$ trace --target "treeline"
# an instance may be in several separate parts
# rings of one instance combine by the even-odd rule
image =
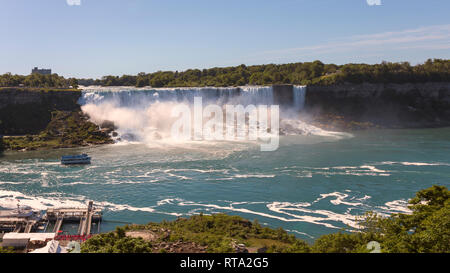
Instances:
[[[208,216],[202,215],[194,216],[188,219],[181,218],[173,222],[151,223],[144,225],[127,226],[118,229],[114,232],[95,236],[82,245],[82,252],[103,253],[119,253],[154,252],[156,246],[162,243],[166,245],[172,242],[194,242],[202,246],[206,246],[208,252],[219,253],[230,253],[236,251],[232,246],[234,242],[250,247],[264,247],[267,252],[278,253],[361,253],[374,251],[388,253],[450,253],[450,192],[445,186],[434,186],[428,189],[420,191],[409,202],[410,214],[394,214],[389,217],[383,217],[370,212],[360,219],[360,231],[353,233],[337,233],[321,236],[312,245],[299,239],[280,228],[276,230],[266,227],[262,227],[257,221],[251,222],[240,217],[221,214]],[[144,231],[157,235],[155,240],[151,241],[127,236],[128,231]]]
[[[66,79],[58,74],[45,75],[37,74],[32,74],[27,76],[19,75],[12,75],[11,73],[7,73],[0,76],[0,87],[17,87],[40,88],[68,88],[70,87],[77,88],[78,84],[77,79],[73,78]]]
[[[66,79],[56,74],[48,75],[35,74],[27,76],[7,74],[0,75],[0,87],[13,87],[22,86],[26,87],[65,88],[71,86],[75,88],[79,85],[88,86],[94,85],[109,86],[131,86],[142,87],[146,86],[159,87],[196,87],[211,86],[220,87],[254,85],[289,84],[302,85],[327,85],[345,83],[406,83],[429,82],[450,82],[450,60],[431,59],[422,64],[413,66],[407,62],[397,63],[385,62],[373,65],[363,64],[348,64],[344,65],[326,64],[319,61],[300,63],[283,64],[279,65],[274,64],[250,66],[242,65],[233,67],[202,69],[190,69],[182,72],[160,71],[153,73],[141,73],[137,75],[105,76],[100,79],[78,79],[72,78]]]
[[[78,79],[79,84],[86,86],[92,85],[113,86],[131,86],[142,87],[146,86],[159,87],[196,87],[209,86],[222,87],[231,86],[284,84],[307,85],[315,84],[322,85],[327,85],[343,83],[361,83],[365,82],[374,83],[400,83],[435,82],[450,81],[450,60],[431,59],[423,64],[412,66],[409,62],[397,63],[385,62],[373,65],[363,64],[348,64],[344,65],[326,64],[319,61],[276,65],[274,64],[249,66],[243,65],[234,67],[203,69],[190,69],[183,72],[160,71],[153,73],[140,73],[135,76],[128,75],[118,76],[106,76],[101,79]]]

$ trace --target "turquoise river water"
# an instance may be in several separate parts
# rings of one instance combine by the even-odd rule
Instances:
[[[121,142],[111,145],[64,150],[24,152],[7,152],[0,156],[0,208],[15,208],[19,199],[20,204],[43,210],[50,206],[61,207],[84,206],[89,199],[104,209],[104,222],[101,227],[101,232],[111,230],[121,223],[146,223],[152,221],[171,220],[200,213],[208,214],[221,212],[245,217],[273,228],[281,227],[303,239],[312,240],[321,235],[345,229],[350,230],[357,228],[356,217],[370,210],[386,214],[408,211],[406,202],[418,191],[436,184],[450,187],[450,127],[441,129],[387,130],[367,131],[340,135],[314,134],[282,136],[279,150],[272,152],[261,152],[257,144],[246,142],[203,142],[175,143]],[[92,157],[92,165],[67,167],[59,164],[61,155],[87,153]]]

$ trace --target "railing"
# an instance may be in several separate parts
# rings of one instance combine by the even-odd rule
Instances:
[[[55,238],[55,240],[60,241],[73,241],[84,242],[89,239],[93,237],[93,235],[57,235]]]

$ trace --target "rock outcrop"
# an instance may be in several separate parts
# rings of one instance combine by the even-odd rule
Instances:
[[[12,88],[1,88],[0,93],[0,134],[11,135],[37,134],[46,128],[51,120],[53,111],[79,111],[80,107],[77,102],[81,95],[81,91],[55,91],[35,90]]]
[[[273,85],[272,87],[273,89],[274,103],[278,105],[292,105],[294,101],[294,86],[292,85]]]
[[[348,84],[324,86],[307,86],[305,110],[318,119],[325,117],[329,120],[333,117],[344,120],[348,123],[352,122],[357,123],[370,123],[375,126],[389,128],[410,128],[441,127],[450,126],[450,82],[437,83],[397,84]]]
[[[114,143],[110,136],[112,129],[108,129],[103,131],[96,125],[90,122],[82,112],[78,101],[81,96],[81,91],[59,90],[0,88],[0,135],[6,135],[1,142],[0,149],[11,150],[34,150],[42,148],[63,148],[103,144]]]

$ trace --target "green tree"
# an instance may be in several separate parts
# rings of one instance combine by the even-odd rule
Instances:
[[[152,253],[152,247],[151,243],[146,241],[141,238],[134,238],[125,236],[125,231],[123,228],[119,228],[114,232],[105,234],[97,235],[90,239],[86,242],[82,244],[81,252],[84,253]]]
[[[418,192],[414,198],[409,203],[412,214],[395,214],[388,217],[382,217],[374,213],[367,213],[361,224],[362,228],[361,232],[348,234],[337,233],[323,236],[317,239],[313,247],[313,252],[326,253],[342,253],[365,252],[367,244],[371,241],[376,241],[380,243],[383,252],[392,253],[450,253],[450,193],[446,187],[440,186],[435,186]]]
[[[10,254],[15,253],[14,249],[12,248],[6,248],[0,247],[0,254],[5,254],[12,253]]]
[[[72,86],[74,88],[78,88],[79,84],[78,86],[78,80],[74,78],[70,78],[69,81],[70,86]]]

